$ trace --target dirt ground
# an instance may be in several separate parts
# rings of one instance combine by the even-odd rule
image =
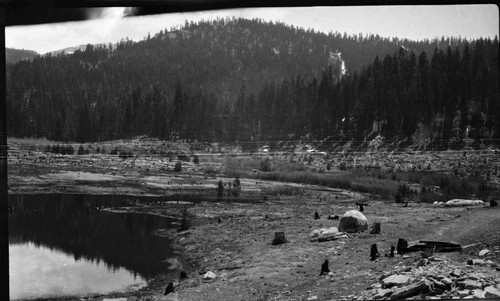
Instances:
[[[408,208],[391,200],[347,191],[316,186],[284,183],[241,178],[242,196],[262,196],[262,201],[249,203],[231,202],[202,202],[195,204],[139,204],[141,209],[153,213],[179,216],[183,206],[187,206],[191,227],[186,231],[164,230],[157,233],[174,238],[179,255],[176,275],[182,270],[187,272],[188,279],[181,281],[169,271],[149,282],[147,287],[135,292],[125,292],[86,298],[93,300],[113,299],[128,300],[350,300],[378,281],[379,277],[396,266],[411,266],[421,258],[419,252],[393,258],[385,257],[392,245],[396,245],[399,237],[412,243],[421,240],[433,240],[458,243],[464,247],[462,252],[437,254],[463,266],[468,259],[479,258],[478,252],[483,249],[492,250],[485,258],[500,264],[500,207],[475,206],[446,208],[429,204],[410,203]],[[154,195],[189,193],[215,194],[216,185],[220,178],[205,175],[193,163],[186,164],[184,173],[167,172],[171,164],[154,158],[122,159],[106,155],[62,156],[14,149],[9,150],[9,193],[76,193]],[[368,202],[364,212],[370,226],[374,222],[381,222],[381,234],[355,233],[334,241],[310,242],[310,233],[315,229],[339,226],[339,220],[328,220],[329,215],[343,215],[346,211],[357,208],[355,203],[360,200]],[[271,245],[275,232],[284,232],[288,242],[280,245]],[[297,190],[297,195],[282,196],[272,193],[273,189],[282,190],[284,186]],[[329,267],[334,277],[319,276],[322,262],[329,259]],[[382,257],[370,262],[370,246],[376,242]],[[162,295],[169,282],[174,282],[175,291],[167,296]],[[216,273],[216,279],[209,281],[203,280],[203,275],[209,271]],[[500,280],[499,267],[485,271]],[[319,212],[320,220],[314,220],[314,212]],[[267,192],[265,199],[261,191]],[[222,178],[226,182],[233,179]]]

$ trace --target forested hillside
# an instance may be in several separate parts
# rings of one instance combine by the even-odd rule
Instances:
[[[30,50],[20,49],[6,48],[6,63],[9,64],[14,64],[21,60],[30,60],[34,58],[38,53],[34,51]]]
[[[7,102],[9,135],[45,137],[56,140],[90,141],[115,139],[143,134],[163,138],[175,137],[215,141],[253,141],[285,139],[295,139],[306,135],[311,138],[361,142],[380,133],[387,139],[428,144],[432,141],[448,142],[453,137],[459,145],[465,138],[498,138],[494,129],[499,129],[498,92],[498,40],[465,41],[461,39],[443,38],[439,40],[414,41],[382,38],[378,36],[350,36],[339,33],[324,34],[283,24],[241,19],[219,19],[187,24],[149,35],[139,42],[124,40],[114,45],[88,45],[84,51],[77,50],[72,54],[37,56],[31,61],[22,61],[7,68]]]

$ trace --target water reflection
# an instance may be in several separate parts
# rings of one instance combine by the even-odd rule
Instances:
[[[68,281],[77,277],[81,278],[82,286],[90,286],[89,292],[100,292],[97,282],[105,283],[106,276],[102,272],[107,271],[109,281],[103,287],[109,287],[109,291],[115,290],[113,282],[118,281],[122,287],[149,279],[167,270],[169,265],[165,260],[173,256],[171,241],[151,234],[158,229],[171,227],[171,221],[162,217],[144,214],[120,213],[113,213],[93,210],[98,207],[107,207],[130,206],[124,202],[126,196],[108,195],[103,196],[91,195],[53,195],[9,195],[9,205],[14,207],[14,214],[9,216],[9,226],[10,272],[14,275],[21,273],[37,274],[31,270],[37,265],[28,261],[15,259],[27,256],[38,263],[44,261],[49,264],[48,273],[40,273],[38,278],[49,281],[45,286],[48,290],[51,281],[62,281],[61,285],[72,286]],[[72,258],[72,267],[85,266],[86,263],[92,263],[92,268],[84,268],[80,277],[77,272],[56,267],[56,262],[68,263],[68,258]],[[20,276],[19,284],[11,274],[11,287],[22,286],[26,276]],[[133,281],[119,273],[112,273],[126,270]],[[97,272],[93,277],[87,273],[93,269]],[[66,274],[68,271],[71,275],[62,277],[60,273]],[[75,291],[71,293],[79,294]]]
[[[60,251],[41,246],[37,246],[33,243],[9,245],[9,256],[10,296],[12,300],[20,299],[43,298],[104,293],[121,290],[125,288],[137,289],[146,284],[144,279],[123,268],[110,269],[102,263],[96,263],[85,259],[77,260]]]

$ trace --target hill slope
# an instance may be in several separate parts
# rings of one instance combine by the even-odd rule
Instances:
[[[177,137],[210,140],[249,140],[276,139],[311,134],[316,137],[338,136],[344,139],[362,139],[366,125],[354,127],[350,122],[353,112],[370,112],[364,115],[356,113],[356,119],[363,118],[370,126],[375,117],[373,109],[366,111],[357,107],[343,105],[343,110],[337,110],[341,103],[354,103],[353,95],[339,94],[350,83],[365,91],[364,95],[371,95],[371,87],[352,79],[373,69],[362,68],[376,63],[375,57],[395,56],[402,46],[417,55],[423,51],[429,55],[436,49],[446,50],[449,46],[460,53],[468,42],[460,39],[445,39],[419,42],[384,38],[377,36],[350,36],[338,33],[324,34],[283,24],[241,19],[219,19],[194,23],[187,23],[182,27],[166,29],[139,42],[124,40],[115,45],[90,45],[71,54],[51,54],[34,58],[32,62],[22,61],[7,69],[8,87],[9,134],[16,136],[44,136],[51,139],[85,141],[111,139],[144,134],[164,138]],[[343,129],[338,122],[347,117]],[[357,106],[371,104],[364,99]],[[387,136],[392,137],[397,132],[390,132]],[[398,69],[404,65],[393,64]],[[403,135],[409,135],[410,130],[406,130]],[[390,93],[401,93],[398,89]]]

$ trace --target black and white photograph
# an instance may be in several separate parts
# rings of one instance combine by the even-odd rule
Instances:
[[[500,299],[500,115],[499,6],[492,4],[332,5],[301,2],[245,6],[244,2],[148,1],[119,7],[127,1],[67,3],[61,0],[0,2],[5,57],[0,99],[0,186],[2,214],[2,290],[6,300],[171,301],[449,300],[454,299]]]

